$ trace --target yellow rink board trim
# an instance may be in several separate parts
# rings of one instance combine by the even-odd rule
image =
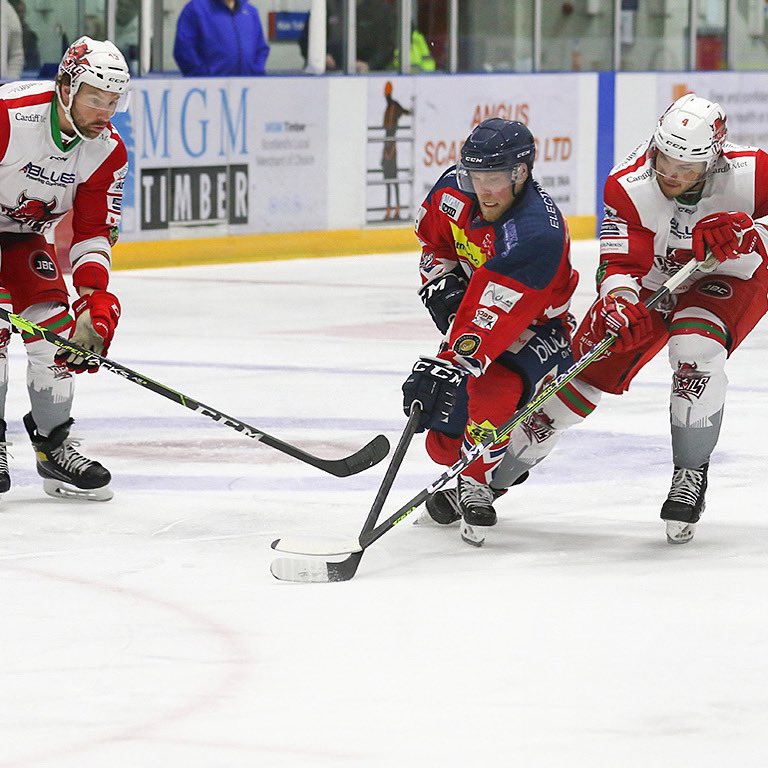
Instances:
[[[280,260],[302,258],[345,256],[380,253],[418,251],[419,246],[411,227],[357,229],[355,230],[316,231],[228,236],[211,238],[120,242],[113,248],[113,269],[119,270]],[[591,239],[595,237],[596,216],[575,216],[567,218],[572,239]]]

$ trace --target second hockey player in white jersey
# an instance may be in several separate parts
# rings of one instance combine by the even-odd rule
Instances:
[[[767,229],[763,220],[768,216],[768,155],[760,149],[727,143],[726,115],[719,105],[690,93],[676,101],[660,119],[653,136],[611,172],[604,187],[605,213],[600,236],[600,263],[597,276],[598,296],[574,337],[574,356],[581,356],[611,331],[619,335],[606,357],[595,362],[512,434],[509,450],[493,482],[507,486],[550,453],[562,431],[583,420],[597,407],[603,392],[622,394],[642,367],[667,345],[672,374],[670,410],[674,470],[671,488],[661,510],[669,543],[689,542],[704,508],[710,457],[718,441],[726,394],[725,362],[768,311]],[[704,262],[711,252],[718,265],[708,273],[696,272],[676,292],[669,303],[649,311],[641,302],[692,258]]]
[[[124,105],[128,93],[129,71],[123,56],[113,44],[82,37],[67,49],[54,82],[16,82],[0,88],[0,305],[58,333],[97,353],[106,354],[120,315],[120,301],[108,290],[112,246],[117,238],[127,160],[125,145],[109,121],[113,114]],[[24,341],[28,359],[27,384],[32,408],[23,420],[36,454],[38,472],[44,479],[44,489],[52,496],[106,500],[112,497],[109,471],[81,454],[69,436],[74,389],[73,372],[90,371],[83,358],[59,352],[47,342],[26,336]],[[8,385],[9,325],[0,321],[0,493],[9,490],[10,482],[5,447],[5,403]],[[53,242],[53,227],[67,212],[72,211],[73,236],[70,253],[72,281],[78,296],[69,313],[69,297]]]

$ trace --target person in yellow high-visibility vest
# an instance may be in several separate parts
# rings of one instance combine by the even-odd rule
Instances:
[[[412,72],[434,72],[436,69],[436,63],[431,54],[430,47],[424,35],[418,29],[412,29],[410,52],[410,64]],[[394,51],[392,62],[390,66],[391,69],[399,69],[400,65],[399,48]]]

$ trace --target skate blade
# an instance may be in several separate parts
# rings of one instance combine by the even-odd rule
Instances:
[[[436,520],[431,516],[426,508],[421,511],[421,512],[413,521],[412,525],[422,526],[428,526],[440,528],[446,527],[458,522],[458,519],[443,523]]]
[[[691,523],[686,523],[679,521],[666,521],[666,535],[668,543],[673,544],[683,544],[687,543],[693,539],[695,530],[695,524]]]
[[[71,485],[52,479],[44,479],[43,484],[44,492],[51,497],[59,499],[94,501],[108,501],[112,499],[114,495],[113,491],[107,486],[96,489],[81,489]]]
[[[480,547],[484,544],[486,536],[486,527],[482,526],[471,526],[462,521],[461,528],[461,537],[464,542],[476,547]]]

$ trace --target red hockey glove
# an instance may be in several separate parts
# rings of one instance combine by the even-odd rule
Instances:
[[[692,235],[692,245],[695,258],[699,261],[705,261],[710,252],[714,255],[718,262],[722,263],[730,259],[738,258],[741,254],[748,253],[754,250],[758,237],[753,221],[749,215],[743,212],[719,212],[710,215],[699,221],[694,227]]]
[[[73,303],[72,307],[75,317],[75,328],[70,340],[81,346],[102,356],[106,355],[120,316],[121,309],[119,301],[115,295],[103,290],[96,290],[91,294],[82,296]],[[98,369],[98,365],[87,362],[84,357],[62,350],[55,355],[55,362],[76,373],[88,372],[95,373]]]
[[[616,335],[616,340],[610,349],[618,352],[624,352],[638,345],[651,334],[653,329],[652,318],[647,307],[641,303],[634,304],[619,296],[609,295],[595,302],[589,312],[590,319],[589,323],[590,331],[594,338],[602,339],[609,333]]]

